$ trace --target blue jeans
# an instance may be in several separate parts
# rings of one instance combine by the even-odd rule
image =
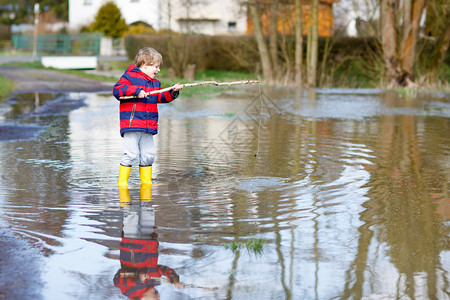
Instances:
[[[124,141],[124,155],[120,164],[127,167],[131,167],[137,160],[139,157],[139,165],[143,167],[152,166],[155,158],[155,148],[154,144],[153,135],[148,133],[138,132],[126,132],[123,137]]]

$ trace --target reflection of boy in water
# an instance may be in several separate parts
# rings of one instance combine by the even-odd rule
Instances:
[[[173,283],[178,289],[182,285],[179,281],[179,277],[174,270],[166,266],[158,265],[158,248],[157,233],[153,232],[154,228],[155,220],[153,207],[144,202],[140,202],[139,205],[124,207],[123,227],[122,238],[120,244],[120,259],[121,267],[114,277],[114,285],[120,288],[121,292],[130,299],[159,299],[158,291],[154,287],[161,283],[161,276],[167,277],[170,283]]]
[[[159,285],[161,276],[167,277],[169,281],[179,288],[179,277],[174,270],[168,267],[157,264],[158,260],[158,241],[156,240],[157,234],[155,233],[152,240],[146,240],[122,238],[120,245],[120,257],[121,267],[114,277],[114,282],[115,286],[119,287],[123,295],[131,299],[159,299],[158,293],[154,286]]]

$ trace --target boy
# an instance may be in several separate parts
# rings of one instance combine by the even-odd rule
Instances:
[[[179,84],[175,84],[172,90],[152,95],[148,95],[149,92],[162,89],[160,81],[155,78],[158,73],[163,62],[161,54],[152,48],[147,47],[140,50],[136,55],[134,64],[130,65],[113,88],[113,94],[116,99],[120,101],[120,133],[124,140],[124,156],[120,164],[118,185],[123,187],[128,185],[128,180],[133,163],[139,158],[139,171],[141,184],[151,184],[152,165],[155,157],[155,151],[153,135],[157,134],[158,124],[158,103],[168,103],[176,99],[183,86]],[[135,96],[131,99],[119,99],[124,96]]]

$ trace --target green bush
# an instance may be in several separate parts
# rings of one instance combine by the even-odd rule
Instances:
[[[122,37],[125,32],[127,31],[128,27],[122,17],[120,10],[114,2],[110,1],[104,4],[99,10],[95,18],[94,22],[90,25],[89,31],[94,32],[102,32],[105,36],[109,37],[118,38]]]

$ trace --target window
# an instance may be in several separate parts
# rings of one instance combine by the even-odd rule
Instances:
[[[236,32],[237,26],[236,22],[228,22],[228,32]]]

